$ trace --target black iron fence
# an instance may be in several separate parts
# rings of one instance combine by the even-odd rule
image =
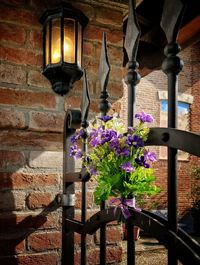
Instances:
[[[154,237],[168,249],[168,265],[177,265],[178,259],[185,265],[200,265],[200,246],[187,234],[182,229],[178,227],[177,218],[177,150],[185,151],[196,156],[200,156],[200,136],[192,133],[183,131],[176,129],[177,97],[176,81],[178,74],[182,69],[183,63],[176,54],[181,50],[176,41],[179,28],[185,9],[185,5],[179,0],[173,1],[169,0],[165,2],[161,22],[161,26],[166,35],[168,43],[164,51],[166,58],[163,63],[162,68],[168,79],[168,128],[152,128],[146,145],[163,146],[168,146],[168,221],[152,213],[143,210],[140,212],[134,212],[130,207],[130,212],[132,212],[132,218],[127,225],[128,230],[127,243],[127,265],[135,265],[135,243],[133,233],[133,227],[137,225]],[[76,130],[82,126],[85,131],[85,140],[82,148],[83,152],[87,152],[87,128],[88,124],[87,119],[90,102],[86,74],[84,74],[84,79],[83,94],[81,106],[81,110],[68,110],[66,114],[64,134],[64,159],[63,182],[63,194],[58,197],[63,208],[63,214],[62,265],[74,265],[74,232],[81,234],[81,265],[87,264],[86,237],[87,233],[91,235],[100,229],[100,265],[106,264],[106,224],[116,219],[112,209],[105,209],[105,203],[102,203],[99,211],[87,220],[86,202],[87,192],[87,182],[90,176],[85,172],[84,167],[79,173],[70,172],[67,167],[70,163],[68,154],[69,146],[69,138]],[[138,66],[136,59],[140,36],[140,31],[137,20],[135,9],[132,0],[129,0],[129,12],[126,35],[124,47],[126,49],[129,60],[126,81],[128,88],[128,126],[133,126],[134,107],[135,97],[135,87],[139,81],[140,77],[137,70]],[[106,38],[104,34],[103,39],[100,66],[100,82],[102,91],[101,94],[100,110],[102,115],[106,115],[110,107],[108,100],[107,84],[110,70],[106,47]],[[75,207],[75,193],[74,182],[81,182],[82,188],[81,222],[74,219]]]

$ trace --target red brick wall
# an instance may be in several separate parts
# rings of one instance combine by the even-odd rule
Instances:
[[[60,1],[47,0],[42,1],[34,0],[27,1],[23,0],[14,1],[10,0],[1,0],[1,6],[0,41],[1,45],[0,56],[1,61],[0,88],[0,216],[0,263],[4,265],[20,264],[41,265],[53,265],[60,264],[61,244],[61,223],[60,216],[61,210],[51,206],[56,196],[62,189],[62,137],[64,113],[67,108],[79,107],[82,88],[82,80],[76,83],[73,91],[65,98],[55,95],[47,79],[41,74],[42,62],[42,28],[38,21],[41,15],[45,9],[51,7]],[[116,101],[122,94],[121,80],[122,76],[122,34],[123,13],[126,6],[111,4],[100,5],[97,1],[92,5],[85,1],[74,1],[74,5],[83,11],[90,21],[84,33],[83,64],[87,71],[91,97],[91,118],[98,111],[100,88],[98,78],[98,70],[102,36],[103,31],[107,32],[108,44],[111,68],[109,88],[112,102]],[[118,263],[121,259],[122,248],[116,245],[116,241],[121,241],[121,231],[116,229],[116,224],[110,224],[108,235],[109,239],[108,262]],[[88,236],[89,252],[89,265],[98,263],[96,251],[99,240],[98,232],[94,237]],[[94,204],[88,205],[90,213],[94,212]],[[90,203],[93,199],[93,194],[89,185]],[[77,234],[75,243],[80,244],[80,239]],[[79,206],[77,202],[77,216],[80,216]],[[78,187],[77,197],[80,198],[80,187]],[[116,248],[110,249],[114,243]],[[78,252],[75,259],[78,259]]]

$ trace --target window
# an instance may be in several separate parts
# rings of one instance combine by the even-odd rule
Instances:
[[[178,113],[177,128],[181,130],[188,131],[189,131],[190,127],[189,125],[190,123],[189,119],[190,115],[190,103],[192,103],[193,99],[193,97],[189,95],[185,94],[181,94],[178,98],[179,99],[178,104]],[[159,96],[160,102],[160,127],[167,127],[167,116],[168,108],[167,93],[166,91],[162,91]],[[159,158],[162,159],[167,159],[167,149],[168,148],[161,146],[159,150]],[[187,160],[188,158],[188,154],[182,151],[179,151],[178,155],[178,159],[181,160]],[[180,101],[184,99],[188,101],[186,102]]]

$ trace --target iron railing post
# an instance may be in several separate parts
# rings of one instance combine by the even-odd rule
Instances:
[[[126,50],[128,57],[129,61],[128,66],[128,73],[125,80],[128,87],[128,126],[133,126],[134,124],[135,92],[136,88],[136,84],[139,83],[140,77],[137,71],[138,65],[136,59],[139,42],[140,37],[141,33],[137,19],[135,8],[136,4],[135,1],[129,0],[129,10],[126,34],[124,46]],[[131,220],[126,222],[127,232],[127,265],[135,265],[135,251],[134,230],[134,226]]]
[[[107,99],[109,95],[107,91],[107,86],[109,77],[110,69],[107,52],[106,35],[107,34],[103,33],[102,47],[101,52],[100,62],[99,71],[99,77],[101,89],[101,93],[100,100],[101,98],[99,109],[100,107],[101,115],[104,116],[108,114],[106,113],[110,110],[111,105]],[[107,225],[103,224],[100,227],[100,265],[105,265],[106,263],[106,226]],[[103,201],[100,206],[101,211],[105,209],[105,201]]]
[[[185,9],[185,4],[180,0],[165,0],[161,22],[161,26],[163,29],[166,35],[168,43],[165,48],[164,52],[166,57],[162,65],[163,72],[167,75],[168,79],[168,128],[176,128],[177,112],[177,85],[176,87],[177,76],[182,69],[184,63],[176,55],[180,50],[180,48],[176,41],[181,22]],[[177,222],[177,211],[178,207],[177,198],[177,149],[168,146],[168,229],[177,234],[178,223]],[[168,250],[168,265],[177,265],[176,246],[176,242],[175,238],[169,238],[170,242]]]

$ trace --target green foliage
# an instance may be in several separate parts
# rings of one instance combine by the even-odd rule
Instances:
[[[155,177],[153,168],[151,168],[152,163],[156,161],[156,156],[154,152],[150,152],[145,146],[144,143],[148,138],[149,128],[144,125],[144,121],[149,122],[153,120],[152,116],[143,112],[138,115],[140,120],[136,126],[127,130],[122,122],[116,117],[107,116],[98,119],[89,126],[88,141],[91,148],[87,154],[82,154],[82,158],[76,144],[76,140],[80,139],[83,132],[79,131],[73,139],[74,144],[72,150],[74,156],[81,157],[87,170],[91,174],[91,178],[96,180],[97,186],[94,192],[95,203],[98,204],[112,197],[122,198],[125,199],[144,196],[151,196],[157,194],[160,190],[155,184]]]
[[[198,212],[200,216],[200,167],[196,167],[192,169],[192,177],[194,178],[195,182],[193,185],[194,185],[191,190],[192,206],[192,211],[196,213]]]

